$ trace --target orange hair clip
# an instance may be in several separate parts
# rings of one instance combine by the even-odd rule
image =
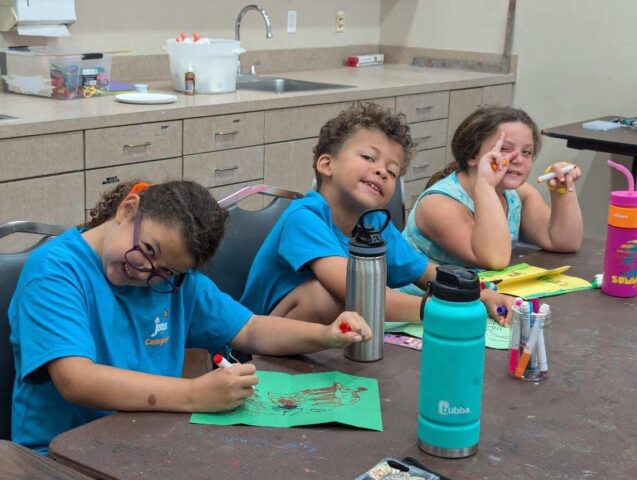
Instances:
[[[134,194],[138,194],[143,191],[147,189],[148,187],[152,185],[152,184],[145,182],[137,182],[131,189],[128,193],[128,195]]]

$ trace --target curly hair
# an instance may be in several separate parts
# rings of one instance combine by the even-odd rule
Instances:
[[[351,106],[340,112],[338,116],[328,121],[321,127],[318,142],[313,149],[313,166],[316,178],[317,190],[320,189],[322,178],[317,169],[317,160],[324,154],[335,156],[351,136],[355,134],[359,129],[378,130],[400,145],[403,151],[403,161],[401,167],[401,175],[404,174],[415,152],[415,143],[410,134],[410,128],[403,113],[395,114],[389,110],[377,104],[356,102]]]
[[[179,228],[188,253],[193,259],[197,268],[205,263],[216,252],[224,233],[224,228],[228,215],[227,211],[221,207],[204,187],[192,181],[176,180],[152,185],[139,193],[140,199],[139,208],[144,218],[148,218],[163,224]],[[120,204],[128,195],[132,187],[140,180],[133,180],[118,185],[114,188],[104,193],[96,206],[89,211],[90,220],[81,226],[91,228],[98,226],[114,217]]]
[[[525,111],[511,107],[485,106],[478,109],[468,116],[458,127],[454,133],[451,144],[454,161],[448,164],[441,170],[433,174],[426,186],[427,188],[456,171],[466,171],[468,167],[468,161],[477,156],[485,140],[498,131],[498,127],[503,123],[520,122],[526,125],[531,129],[533,142],[533,159],[537,156],[541,148],[541,138],[540,131],[537,125]]]

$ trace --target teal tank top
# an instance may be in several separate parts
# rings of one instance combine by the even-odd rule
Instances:
[[[439,264],[449,264],[467,267],[476,270],[480,270],[475,268],[466,266],[462,260],[445,251],[442,247],[418,230],[415,220],[416,209],[420,201],[424,196],[432,194],[442,194],[450,197],[464,205],[473,214],[475,210],[474,203],[472,199],[463,188],[457,178],[456,171],[428,188],[420,194],[412,208],[402,235],[410,245],[426,255],[429,259]],[[504,194],[508,204],[508,212],[507,219],[513,247],[517,244],[521,219],[521,200],[516,190],[506,190]],[[417,294],[422,291],[413,285],[400,289],[408,293]]]

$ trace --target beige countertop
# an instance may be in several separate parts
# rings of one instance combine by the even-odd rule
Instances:
[[[182,119],[224,114],[366,99],[512,83],[515,79],[514,74],[498,74],[456,70],[428,68],[399,64],[356,68],[342,68],[327,70],[297,71],[275,75],[264,75],[351,85],[353,88],[281,94],[243,90],[224,94],[198,94],[190,97],[173,91],[167,82],[151,89],[152,92],[168,92],[177,94],[177,101],[171,104],[157,105],[138,105],[119,103],[113,96],[67,101],[0,92],[0,114],[15,116],[18,120],[0,121],[0,138],[6,138],[151,122]]]

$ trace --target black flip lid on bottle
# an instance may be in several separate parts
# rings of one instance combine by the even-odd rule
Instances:
[[[432,294],[439,299],[454,302],[468,302],[476,300],[480,298],[480,283],[478,275],[472,271],[462,267],[451,265],[442,265],[437,268],[436,279],[431,284]]]

